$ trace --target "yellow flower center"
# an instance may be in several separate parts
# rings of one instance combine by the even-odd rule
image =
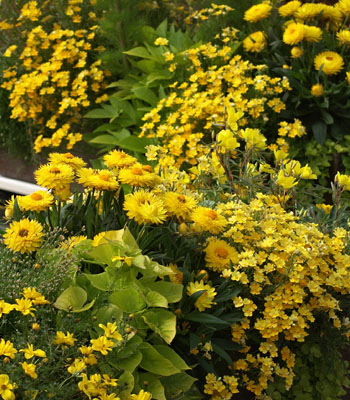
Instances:
[[[44,199],[43,198],[43,196],[39,193],[32,193],[30,196],[32,200],[36,200],[36,201]]]
[[[228,251],[225,249],[220,247],[216,249],[215,252],[216,253],[218,257],[223,258],[227,258],[228,254]]]
[[[206,210],[206,216],[211,219],[213,220],[217,219],[218,215],[217,215],[216,211],[212,210],[208,210],[207,212]]]
[[[100,173],[99,178],[104,181],[108,181],[110,180],[110,176],[106,174],[101,174]]]
[[[66,158],[71,159],[75,157],[70,153],[68,152],[69,153],[65,153],[64,156]]]
[[[132,174],[135,175],[142,175],[143,173],[141,168],[133,168],[131,171]]]
[[[182,195],[178,195],[180,196],[177,196],[178,201],[182,203],[185,203],[186,201],[185,197]]]
[[[327,55],[326,60],[331,61],[333,60],[333,57],[329,56],[328,57]]]
[[[19,235],[20,237],[24,237],[28,236],[28,230],[24,229],[23,229],[19,231]]]
[[[59,174],[61,172],[59,168],[55,167],[54,167],[50,169],[50,173],[55,174]]]
[[[152,167],[150,165],[146,165],[142,167],[143,170],[147,172],[152,172]]]

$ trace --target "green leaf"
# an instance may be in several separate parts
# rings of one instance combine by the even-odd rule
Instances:
[[[129,399],[129,396],[132,392],[134,388],[134,378],[132,374],[128,371],[126,371],[119,377],[118,382],[118,387],[123,388],[122,392],[117,393],[121,400],[125,400]]]
[[[118,144],[119,147],[129,150],[141,153],[145,153],[146,151],[145,147],[150,144],[154,144],[154,140],[152,139],[144,138],[140,138],[136,136],[132,135],[121,140]]]
[[[312,130],[315,138],[318,143],[322,145],[325,142],[326,138],[327,131],[327,127],[325,123],[321,121],[316,121],[316,122],[312,124]]]
[[[104,144],[108,144],[117,146],[118,144],[118,139],[114,138],[116,137],[112,135],[100,135],[88,141],[89,143]]]
[[[106,325],[108,322],[115,321],[119,321],[122,317],[122,311],[118,309],[115,305],[111,304],[106,305],[108,306],[104,306],[99,308],[97,313],[96,314],[96,324],[102,324]]]
[[[331,114],[326,111],[322,109],[321,109],[323,120],[327,125],[332,125],[334,122],[334,120]]]
[[[112,304],[114,304],[119,308],[125,312],[130,313],[134,313],[140,311],[146,307],[146,303],[143,299],[139,291],[135,287],[131,287],[124,290],[120,290],[115,292],[110,295],[109,300]]]
[[[140,346],[140,350],[143,356],[140,366],[145,370],[162,376],[168,376],[176,374],[182,372],[174,366],[171,361],[170,361],[165,357],[160,354],[151,344],[145,342]]]
[[[152,393],[152,399],[159,400],[167,400],[165,396],[165,389],[160,380],[158,377],[150,373],[143,373],[139,375],[139,383],[141,387],[142,388],[146,391]]]
[[[192,386],[196,380],[196,379],[184,372],[182,372],[175,375],[170,376],[161,378],[161,381],[166,389],[166,394],[167,398],[171,399],[175,398],[183,393],[187,392]]]
[[[167,299],[169,303],[172,303],[180,301],[182,297],[183,289],[183,285],[170,282],[162,281],[158,281],[156,282],[148,282],[148,283],[144,285],[146,286],[152,290],[157,292],[161,294]]]
[[[140,346],[143,342],[143,340],[140,336],[136,335],[135,335],[126,343],[124,348],[118,351],[118,358],[123,359],[123,358],[127,358],[134,354],[138,351]]]
[[[166,343],[170,344],[174,338],[176,333],[176,316],[169,311],[161,309],[156,309],[154,310],[150,310],[143,313],[142,317],[145,322],[152,330],[160,335],[164,339]]]
[[[225,325],[229,326],[231,325],[230,323],[226,321],[211,314],[206,313],[202,312],[196,312],[196,311],[189,314],[186,314],[185,319],[192,321],[197,322],[204,324],[205,324]]]
[[[81,309],[85,303],[87,299],[87,292],[79,286],[70,286],[59,296],[54,304],[54,306],[58,309],[66,311],[72,311]]]
[[[173,363],[174,366],[180,370],[186,370],[191,369],[185,362],[173,349],[168,346],[164,345],[154,345],[153,347],[163,356]]]
[[[151,54],[149,53],[145,47],[136,47],[132,49],[127,51],[124,51],[123,54],[134,56],[142,58],[151,59],[153,58]]]
[[[152,106],[156,106],[158,102],[159,99],[158,98],[151,89],[144,87],[140,87],[138,88],[134,88],[132,89],[132,93],[134,93],[136,97],[146,102]]]
[[[159,307],[168,308],[168,302],[166,298],[159,293],[155,291],[150,290],[144,294],[146,303],[150,307]]]
[[[105,108],[103,108],[95,109],[90,111],[84,115],[84,119],[85,118],[108,119],[107,118],[112,120],[119,116],[120,112],[114,108],[106,108],[108,106],[104,105]]]
[[[131,373],[135,372],[134,371],[139,365],[143,357],[141,352],[139,351],[138,351],[126,358],[120,359],[116,362],[115,361],[116,367],[124,369],[130,372]]]

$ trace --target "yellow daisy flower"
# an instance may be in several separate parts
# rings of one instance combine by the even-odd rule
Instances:
[[[316,70],[318,71],[322,69],[323,72],[327,75],[334,75],[341,71],[344,65],[344,61],[343,59],[338,53],[330,51],[326,51],[318,54],[314,59],[314,65]]]
[[[342,30],[337,33],[337,40],[338,40],[340,44],[344,44],[348,46],[350,45],[350,30]]]
[[[73,182],[74,178],[74,171],[70,166],[62,164],[47,164],[40,167],[35,173],[35,178],[38,185],[50,189],[59,190],[66,187]]]
[[[102,170],[87,168],[82,168],[78,173],[78,183],[82,184],[85,187],[98,190],[115,191],[118,189],[119,185],[115,176],[112,171],[105,169],[100,169]]]
[[[14,389],[14,385],[10,383],[9,376],[5,374],[1,374],[0,377],[0,396],[5,400],[15,400],[15,395],[12,390]]]
[[[12,342],[8,340],[9,341],[6,341],[2,338],[0,341],[0,356],[3,356],[8,357],[12,359],[14,359],[15,356],[14,356],[17,352],[17,351],[14,347]]]
[[[118,178],[121,183],[128,184],[132,186],[141,187],[153,187],[159,180],[158,176],[152,172],[152,167],[148,165],[137,164],[132,165],[130,168],[125,168],[120,170]]]
[[[159,200],[155,194],[143,190],[139,190],[132,194],[126,195],[124,203],[124,208],[127,212],[128,217],[133,219],[139,224],[149,223],[154,224],[159,224],[163,222],[167,217],[166,211],[163,204],[161,200]]]
[[[190,219],[190,216],[197,204],[197,201],[193,197],[181,194],[174,192],[165,192],[162,198],[165,208],[169,216],[174,216],[180,220],[185,221]]]
[[[42,242],[44,234],[42,225],[38,222],[34,220],[29,220],[27,217],[19,221],[15,221],[11,223],[9,228],[7,228],[3,236],[4,240],[4,244],[10,249],[15,252],[20,251],[18,252],[24,253],[31,252],[39,248]]]
[[[24,363],[20,363],[25,373],[26,374],[32,378],[35,379],[37,379],[38,375],[36,372],[36,365],[31,363],[31,364],[26,363],[28,362],[22,362]]]
[[[257,31],[247,36],[243,41],[243,46],[245,50],[246,51],[251,52],[255,52],[259,53],[260,52],[266,47],[267,43],[265,34],[261,31]]]
[[[272,8],[273,7],[269,4],[265,3],[261,3],[251,7],[245,12],[244,16],[244,20],[245,20],[252,23],[262,20],[266,18],[270,15]]]
[[[301,1],[296,1],[290,1],[283,5],[278,8],[278,13],[283,17],[288,17],[293,15],[299,8],[302,4]]]
[[[50,153],[48,158],[51,164],[64,164],[69,166],[75,171],[76,171],[86,166],[86,163],[82,158],[74,156],[70,153],[69,152],[65,153]]]
[[[137,394],[131,394],[129,397],[130,400],[150,400],[152,397],[151,393],[148,392],[144,392],[144,390],[142,390]]]
[[[213,288],[208,284],[203,284],[205,283],[201,280],[200,282],[190,282],[187,288],[187,295],[189,296],[200,291],[205,290],[205,292],[196,300],[194,304],[195,306],[200,312],[205,311],[206,308],[211,308],[211,306],[216,304],[216,303],[212,301],[215,297],[216,296],[216,292],[214,288]]]
[[[25,211],[31,211],[40,212],[45,210],[51,206],[54,200],[54,198],[52,194],[44,190],[41,190],[34,192],[29,195],[21,197],[21,208]]]
[[[63,345],[74,346],[74,343],[77,339],[74,338],[72,333],[68,332],[65,335],[65,333],[61,331],[57,331],[56,333],[56,337],[53,341],[53,344],[58,345]]]
[[[134,164],[137,163],[137,159],[134,157],[120,150],[114,150],[112,151],[111,151],[103,157],[104,161],[104,162],[108,168],[124,168],[129,167]]]
[[[220,272],[224,269],[230,267],[230,262],[234,263],[238,262],[238,254],[236,250],[223,240],[217,239],[210,239],[207,246],[204,250],[205,254],[205,260],[208,267],[215,271]]]
[[[302,24],[293,22],[289,24],[288,25],[285,30],[283,35],[283,39],[284,43],[291,45],[294,45],[300,42],[304,39],[305,31],[305,26]]]
[[[207,231],[215,235],[219,233],[224,229],[227,224],[227,220],[220,214],[216,211],[212,209],[205,207],[201,206],[194,210],[191,218],[195,225],[195,229],[203,232]]]
[[[321,29],[319,27],[313,26],[304,25],[304,40],[306,40],[308,42],[312,42],[316,43],[320,41],[322,39],[322,35],[323,33]]]

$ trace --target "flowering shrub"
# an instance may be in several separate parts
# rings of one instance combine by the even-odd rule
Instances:
[[[101,67],[101,61],[94,59],[94,53],[99,50],[95,42],[97,26],[95,14],[89,3],[78,0],[72,0],[63,5],[63,9],[53,4],[48,6],[46,2],[31,1],[24,4],[20,10],[14,9],[9,3],[6,14],[8,17],[0,22],[3,33],[2,38],[3,45],[9,44],[3,54],[3,80],[2,87],[9,91],[11,118],[26,122],[29,127],[28,132],[32,139],[35,151],[40,152],[43,147],[58,147],[64,139],[69,150],[82,138],[82,134],[75,131],[82,115],[92,102],[97,101],[98,94],[103,86],[104,72]],[[16,44],[13,44],[13,34],[16,38]],[[54,20],[58,16],[58,22]]]

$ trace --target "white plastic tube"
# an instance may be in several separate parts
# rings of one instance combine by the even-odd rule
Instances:
[[[5,177],[0,175],[0,190],[3,190],[11,193],[23,195],[27,195],[30,194],[35,191],[39,190],[43,190],[43,188],[37,185],[30,183],[14,179],[8,178]]]

